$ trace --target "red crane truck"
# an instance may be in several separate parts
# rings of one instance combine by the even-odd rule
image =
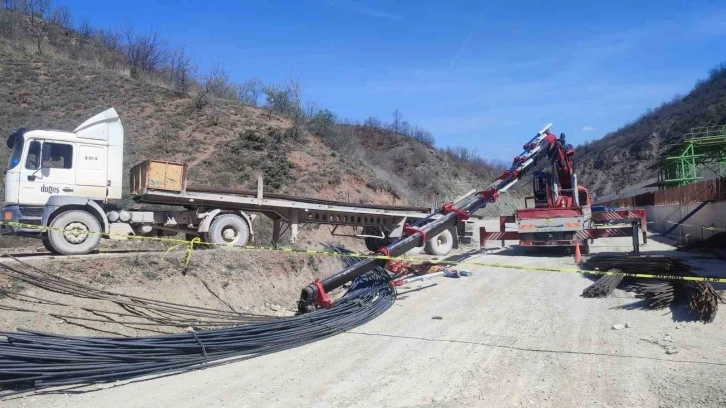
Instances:
[[[504,247],[506,240],[518,240],[521,247],[532,250],[547,247],[574,247],[579,245],[582,254],[588,254],[590,250],[590,243],[597,238],[621,236],[629,236],[633,233],[631,227],[611,228],[595,228],[595,224],[605,220],[611,221],[615,220],[627,223],[637,222],[643,233],[643,241],[647,242],[646,234],[647,230],[644,211],[640,210],[600,212],[594,214],[591,210],[591,200],[589,192],[585,187],[578,185],[573,163],[574,147],[566,142],[564,132],[558,138],[546,126],[541,144],[546,147],[546,156],[551,166],[551,171],[538,171],[533,173],[533,196],[525,198],[525,208],[516,210],[514,215],[500,217],[500,232],[487,232],[482,226],[480,236],[480,246],[484,251],[487,240],[501,240]],[[507,224],[514,224],[516,229],[507,231]],[[528,201],[533,202],[532,208],[527,205]],[[638,243],[634,241],[636,251]]]

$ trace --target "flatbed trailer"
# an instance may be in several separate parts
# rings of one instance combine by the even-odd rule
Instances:
[[[133,167],[130,172],[130,193],[135,203],[167,207],[173,209],[143,208],[109,211],[107,205],[122,198],[124,130],[117,112],[111,108],[87,120],[72,132],[18,129],[7,138],[7,146],[12,150],[5,179],[4,205],[0,210],[0,233],[11,233],[41,238],[45,247],[52,252],[69,255],[89,253],[96,248],[101,238],[122,237],[130,235],[159,236],[185,234],[188,240],[198,237],[204,242],[230,247],[246,245],[254,236],[252,221],[259,214],[269,217],[273,223],[272,240],[276,245],[284,233],[283,226],[288,225],[292,242],[297,239],[300,224],[331,225],[333,235],[363,238],[368,248],[374,251],[403,237],[406,224],[432,222],[442,216],[424,207],[350,203],[278,194],[264,194],[261,175],[256,191],[221,188],[188,186],[188,165],[168,161],[148,160]],[[468,220],[430,237],[423,246],[411,249],[410,255],[423,251],[435,255],[445,255],[462,242],[471,242],[473,220]],[[344,227],[352,227],[349,233],[339,232]]]
[[[331,225],[332,236],[347,236],[365,239],[367,247],[371,250],[375,250],[400,238],[403,234],[404,225],[429,217],[430,221],[439,218],[438,214],[432,215],[433,209],[426,207],[360,203],[353,203],[273,193],[264,193],[262,176],[258,176],[258,187],[256,191],[183,185],[181,191],[168,191],[151,187],[147,185],[134,189],[134,201],[138,203],[183,207],[198,214],[194,216],[188,212],[165,213],[162,217],[156,216],[158,224],[163,224],[163,217],[183,220],[213,216],[217,212],[232,211],[242,214],[250,213],[261,214],[269,218],[273,223],[272,242],[277,243],[284,232],[283,225],[289,229],[291,242],[296,242],[301,224]],[[474,220],[468,220],[459,224],[441,237],[432,237],[438,241],[431,244],[429,252],[435,255],[443,255],[463,243],[471,243]],[[178,232],[180,222],[176,222],[166,229]],[[351,232],[340,232],[341,227],[352,227]],[[199,232],[186,230],[191,234]]]

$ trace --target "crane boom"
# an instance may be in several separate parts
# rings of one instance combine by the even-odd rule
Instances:
[[[421,226],[407,226],[404,230],[406,237],[377,250],[374,254],[386,257],[400,256],[413,248],[425,245],[428,236],[432,237],[437,235],[466,219],[474,212],[497,200],[499,194],[506,191],[518,182],[527,171],[531,169],[541,156],[549,156],[551,160],[555,157],[551,155],[558,139],[549,130],[553,124],[549,123],[545,126],[528,142],[523,147],[523,152],[515,157],[510,168],[506,170],[485,189],[475,193],[471,198],[462,200],[462,204],[456,207],[451,203],[446,203],[432,215],[438,213],[444,216]],[[378,266],[383,266],[387,263],[386,259],[365,258],[360,261],[331,276],[316,281],[303,288],[298,303],[298,313],[305,313],[313,311],[320,307],[325,308],[331,307],[335,302],[328,298],[327,293],[335,289]]]

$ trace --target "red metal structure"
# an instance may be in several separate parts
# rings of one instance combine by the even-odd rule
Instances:
[[[298,313],[308,313],[328,306],[328,302],[323,295],[362,275],[378,266],[384,267],[388,261],[383,257],[397,257],[416,247],[424,245],[427,236],[434,236],[464,220],[476,211],[497,200],[499,195],[515,185],[527,171],[531,170],[538,160],[547,157],[556,170],[550,178],[550,193],[544,197],[547,203],[552,202],[553,206],[548,205],[540,208],[540,212],[526,212],[530,214],[538,214],[537,222],[551,222],[553,218],[543,218],[541,214],[562,215],[562,211],[574,210],[588,213],[587,221],[591,223],[593,218],[589,216],[589,196],[580,201],[581,194],[587,191],[573,186],[577,186],[571,157],[575,150],[564,142],[564,135],[559,139],[549,131],[550,123],[538,132],[523,148],[523,152],[513,160],[512,166],[485,188],[462,200],[457,204],[447,203],[430,216],[416,222],[408,228],[404,237],[373,252],[380,257],[362,259],[339,272],[319,281],[314,282],[303,288],[298,305]],[[578,220],[579,229],[568,243],[574,244],[605,236],[614,236],[632,231],[634,247],[638,250],[637,222],[632,224],[632,230],[625,228],[585,229],[585,220]],[[482,230],[482,249],[486,239],[519,239],[519,232],[512,231],[513,235],[505,236],[511,232],[503,230],[492,234]],[[561,223],[563,218],[555,218],[555,223]],[[436,214],[441,214],[439,218],[431,218]],[[643,214],[642,227],[645,227]],[[545,191],[548,185],[545,179]]]
[[[589,253],[589,244],[597,238],[633,235],[633,226],[612,227],[612,224],[629,223],[636,222],[642,230],[644,243],[647,242],[646,233],[647,229],[644,211],[640,210],[591,213],[590,194],[585,187],[578,185],[572,158],[575,152],[574,147],[566,142],[564,133],[559,138],[548,130],[545,132],[542,145],[546,147],[546,155],[552,167],[552,172],[533,172],[533,196],[527,197],[524,203],[533,198],[534,204],[532,208],[518,209],[513,216],[500,216],[500,231],[487,233],[482,226],[480,233],[480,246],[484,251],[487,240],[501,240],[504,247],[504,240],[518,240],[520,246],[528,248],[545,247],[574,247],[579,245],[583,254]],[[516,230],[506,231],[507,224],[516,224]],[[637,234],[634,243],[634,249],[638,250]]]

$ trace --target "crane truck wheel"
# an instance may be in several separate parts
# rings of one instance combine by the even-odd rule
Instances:
[[[221,214],[214,218],[206,235],[206,240],[211,243],[216,244],[215,247],[231,249],[235,246],[243,246],[247,244],[250,236],[250,229],[246,222],[241,216],[234,214]]]
[[[50,230],[47,237],[48,244],[52,252],[54,252],[65,255],[80,255],[89,253],[96,248],[101,238],[101,227],[97,218],[87,211],[79,210],[70,210],[62,213],[53,219],[49,226]]]
[[[442,256],[448,254],[451,250],[453,246],[453,236],[450,230],[446,230],[433,237],[427,241],[424,249],[427,254],[432,255]]]

